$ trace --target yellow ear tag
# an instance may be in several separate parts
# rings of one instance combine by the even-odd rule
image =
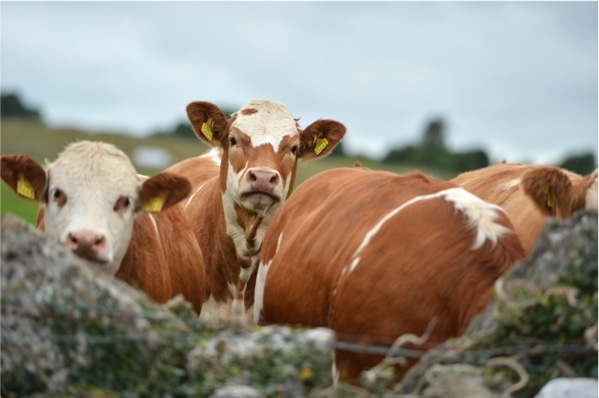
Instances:
[[[35,195],[34,190],[32,186],[28,180],[23,177],[23,178],[19,179],[17,183],[17,193],[23,197],[27,198],[28,199],[35,200]]]
[[[213,136],[213,131],[211,126],[208,122],[204,122],[202,125],[201,130],[202,134],[210,141],[212,140]]]
[[[550,188],[545,188],[543,191],[543,192],[546,196],[546,204],[549,208],[553,208],[554,203],[553,196],[552,192],[548,189]]]
[[[145,205],[143,209],[146,212],[159,212],[162,210],[163,204],[162,198],[157,196],[149,200]]]
[[[314,150],[314,151],[318,156],[328,145],[328,140],[325,138],[320,138],[316,140],[316,144]]]

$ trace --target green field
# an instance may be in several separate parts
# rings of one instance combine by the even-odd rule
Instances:
[[[166,149],[170,154],[174,162],[195,156],[205,151],[208,147],[199,140],[193,140],[171,136],[160,136],[141,139],[116,133],[100,132],[88,132],[72,129],[50,129],[41,123],[17,119],[3,119],[1,123],[0,154],[26,154],[36,159],[43,164],[45,160],[53,161],[66,145],[72,142],[85,139],[109,142],[120,148],[130,156],[138,146],[158,147]],[[399,173],[403,173],[414,169],[406,166],[381,164],[362,157],[329,157],[325,159],[299,163],[296,186],[314,174],[327,169],[339,167],[352,167],[358,160],[362,166],[377,170],[387,170]],[[34,224],[37,211],[37,204],[19,197],[8,188],[3,182],[0,187],[0,214],[11,212]],[[422,170],[437,177],[445,179],[452,177],[434,170]],[[139,169],[140,174],[152,175],[160,170]]]

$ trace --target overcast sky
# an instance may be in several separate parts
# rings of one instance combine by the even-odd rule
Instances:
[[[344,141],[347,151],[381,157],[391,148],[418,142],[429,119],[440,117],[447,122],[446,143],[453,150],[483,148],[494,160],[558,163],[567,155],[590,151],[598,153],[598,55],[597,2],[171,2],[0,2],[1,33],[1,91],[16,91],[30,105],[39,107],[46,121],[55,126],[75,126],[98,130],[117,130],[143,136],[186,120],[184,108],[192,100],[204,100],[237,109],[253,98],[275,99],[285,104],[304,127],[320,117],[342,121],[349,129]]]

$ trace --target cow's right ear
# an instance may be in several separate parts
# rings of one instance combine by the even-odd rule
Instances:
[[[139,206],[141,210],[148,212],[159,212],[167,209],[176,204],[188,196],[191,191],[191,182],[186,178],[170,172],[162,172],[145,180],[141,187],[139,195]]]
[[[213,103],[201,101],[195,101],[187,105],[186,110],[189,119],[196,136],[211,146],[218,146],[223,147],[228,138],[228,133],[230,122],[219,108]]]
[[[560,218],[564,218],[569,216],[571,212],[570,205],[570,200],[572,189],[572,184],[568,176],[562,170],[557,167],[551,166],[544,166],[531,169],[522,176],[521,185],[525,193],[530,196],[537,207],[546,215]]]
[[[47,172],[37,161],[26,155],[3,155],[0,161],[0,172],[2,180],[15,192],[20,196],[27,199],[39,202],[45,201],[47,182]]]

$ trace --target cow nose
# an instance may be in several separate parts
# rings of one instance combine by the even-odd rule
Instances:
[[[92,231],[83,230],[81,231],[73,232],[69,233],[66,240],[66,244],[69,249],[79,256],[91,260],[97,259],[99,254],[106,248],[106,240],[105,236]]]
[[[271,190],[277,187],[280,179],[279,174],[275,171],[270,170],[266,169],[250,169],[247,174],[247,179],[250,186],[253,190]]]

